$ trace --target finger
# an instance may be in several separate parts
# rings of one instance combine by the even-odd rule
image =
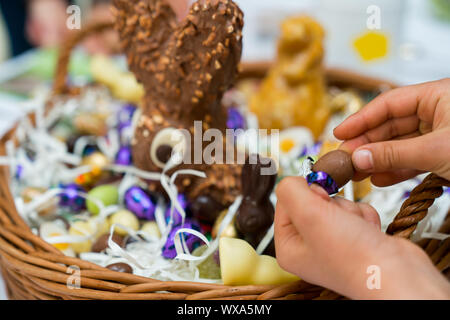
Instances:
[[[358,182],[362,181],[366,179],[370,176],[370,173],[356,172],[355,171],[354,177],[353,175],[352,181]]]
[[[332,201],[338,206],[344,210],[344,211],[349,212],[358,216],[363,217],[363,213],[360,207],[353,202],[339,196],[335,196]]]
[[[275,249],[277,253],[277,256],[283,256],[285,251],[288,250],[292,245],[298,248],[303,246],[303,241],[301,236],[299,232],[292,223],[289,217],[284,210],[279,202],[277,202],[275,213],[274,226],[274,231]]]
[[[404,170],[399,170],[391,172],[376,173],[372,175],[371,180],[372,184],[379,187],[384,187],[393,185],[413,178],[424,172],[422,171],[411,169],[402,169]]]
[[[311,190],[317,194],[324,200],[329,201],[330,199],[330,197],[326,190],[320,186],[316,184],[312,184],[310,187]]]
[[[379,215],[375,209],[370,205],[366,203],[359,203],[357,204],[362,212],[362,216],[365,220],[374,225],[377,229],[381,229],[381,221]]]
[[[412,169],[426,171],[432,171],[436,161],[436,154],[443,151],[439,149],[441,143],[445,143],[436,140],[440,139],[439,135],[435,136],[434,132],[427,135],[411,139],[386,141],[387,142],[379,142],[365,145],[357,149],[352,155],[352,159],[356,170],[368,173],[393,171],[399,169]]]
[[[379,126],[364,133],[360,136],[346,142],[340,147],[347,151],[353,151],[358,147],[365,144],[376,142],[389,140],[412,133],[418,130],[419,124],[419,120],[416,115],[412,116],[392,119],[385,122]]]
[[[415,138],[421,136],[421,133],[418,131],[416,131],[414,132],[400,136],[396,137],[395,140],[403,140]]]
[[[418,118],[429,123],[433,123],[434,113],[435,108],[440,98],[443,94],[446,86],[441,83],[447,80],[441,80],[432,82],[399,88],[389,91],[379,96],[358,112],[347,119],[333,131],[335,135],[339,140],[348,140],[359,136],[366,132],[379,126],[383,123],[390,119],[406,117],[417,115]]]
[[[330,201],[329,197],[325,198],[319,193],[312,190],[318,190],[314,187],[311,189],[304,178],[300,177],[286,177],[278,185],[276,189],[277,203],[279,202],[282,208],[285,208],[285,212],[289,217],[290,220],[299,231],[309,228],[320,223],[328,213],[328,205]]]

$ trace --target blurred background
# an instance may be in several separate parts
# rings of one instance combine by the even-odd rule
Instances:
[[[450,0],[234,0],[239,3],[245,14],[244,48],[243,61],[273,60],[276,55],[276,45],[281,21],[290,16],[302,14],[307,14],[316,18],[326,30],[326,66],[343,68],[384,79],[403,85],[434,80],[450,76]],[[90,22],[109,18],[109,0],[13,0],[0,0],[0,135],[5,132],[24,111],[20,104],[29,98],[37,87],[50,84],[57,56],[57,47],[71,31],[65,26],[69,16],[67,9],[69,5],[76,4],[81,8],[82,26]],[[89,81],[90,76],[89,63],[91,53],[117,54],[115,34],[89,39],[74,55],[71,65],[71,74],[80,81]],[[4,297],[0,279],[0,299]]]

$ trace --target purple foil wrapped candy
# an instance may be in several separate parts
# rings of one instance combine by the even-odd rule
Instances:
[[[119,165],[128,166],[132,164],[132,152],[130,147],[128,146],[121,146],[119,150],[116,155],[115,162],[115,164]]]
[[[121,132],[126,128],[131,127],[133,115],[137,108],[133,105],[126,105],[118,112],[117,117],[118,128],[119,132]]]
[[[237,129],[244,129],[245,127],[245,123],[246,123],[244,118],[237,108],[231,107],[229,108],[228,109],[228,113],[227,128],[236,130]]]
[[[155,215],[156,203],[152,196],[140,187],[134,186],[127,190],[124,196],[124,200],[125,206],[128,210],[132,212],[140,219],[151,220],[155,220]]]
[[[310,156],[316,156],[319,154],[322,147],[322,143],[321,142],[317,142],[319,143],[316,143],[312,146],[311,147],[305,146],[301,153],[299,157]]]
[[[170,259],[174,259],[177,255],[174,242],[176,232],[182,228],[191,229],[200,232],[200,227],[190,219],[186,219],[186,220],[183,226],[180,225],[172,229],[162,250],[162,254],[164,258]],[[187,233],[182,233],[177,237],[184,237],[186,245],[190,252],[191,252],[203,242],[197,236]]]
[[[173,211],[173,217],[172,215],[173,222],[173,226],[177,226],[181,224],[182,222],[182,216],[180,212],[174,206]],[[186,210],[188,207],[188,203],[186,198],[184,194],[179,194],[177,198],[178,201],[181,207]],[[165,214],[165,218],[167,223],[169,223],[170,217],[170,206],[167,207]]]
[[[119,130],[120,130],[124,127],[130,125],[135,111],[136,111],[136,107],[135,106],[130,104],[125,106],[119,111],[117,115],[118,125]]]
[[[22,165],[18,164],[16,167],[15,176],[15,178],[19,180],[21,179],[23,175],[24,167]]]
[[[74,183],[67,185],[61,185],[60,187],[64,190],[59,196],[60,199],[59,204],[62,207],[67,208],[75,212],[79,212],[86,208],[86,199],[79,195],[79,192],[86,193],[86,190],[80,186]]]
[[[339,190],[339,189],[336,183],[331,177],[331,176],[326,173],[322,171],[316,171],[318,172],[313,172],[309,174],[306,178],[309,185],[313,183],[315,183],[319,185],[325,189],[329,195],[336,194]]]

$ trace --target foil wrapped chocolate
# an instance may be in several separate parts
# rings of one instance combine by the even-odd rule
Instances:
[[[128,210],[132,212],[140,219],[150,220],[154,220],[155,218],[156,202],[152,196],[147,192],[141,188],[136,186],[133,186],[127,190],[124,196],[124,200],[125,206]]]
[[[132,163],[132,154],[131,147],[127,146],[121,146],[116,155],[115,162],[115,164],[120,165],[126,166],[130,166]]]
[[[352,162],[351,155],[345,151],[339,150],[335,150],[326,154],[322,157],[313,165],[312,170],[313,172],[306,177],[309,184],[316,183],[322,187],[331,195],[337,193],[339,189],[349,182],[353,177],[355,171]]]
[[[181,224],[182,222],[182,215],[174,205],[172,215],[171,214],[171,209],[169,205],[165,213],[165,218],[167,223],[169,223],[172,217],[172,222],[173,226],[177,226]],[[177,200],[181,207],[186,211],[188,208],[188,202],[185,195],[181,194],[177,195]]]
[[[177,255],[175,244],[175,238],[177,231],[183,228],[190,229],[200,232],[200,228],[197,223],[190,219],[186,219],[184,224],[173,228],[170,233],[164,246],[163,245],[162,254],[166,259],[174,259]],[[201,240],[196,236],[192,234],[184,233],[180,233],[179,237],[183,237],[186,245],[190,252],[191,252],[195,249],[201,244]]]
[[[62,185],[60,186],[63,190],[59,197],[60,198],[59,203],[59,207],[67,208],[76,213],[86,208],[86,202],[85,198],[80,195],[80,193],[84,193],[86,192],[84,188],[74,183],[66,185]]]

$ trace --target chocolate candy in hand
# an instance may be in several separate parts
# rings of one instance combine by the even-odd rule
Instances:
[[[345,151],[339,150],[335,150],[326,154],[322,157],[313,165],[312,170],[313,172],[307,176],[308,183],[316,183],[322,186],[330,194],[337,193],[339,188],[343,187],[346,184],[352,179],[355,171],[352,162],[351,155]]]
[[[276,166],[271,159],[261,157],[253,154],[248,157],[242,171],[243,200],[236,215],[235,226],[241,237],[248,241],[251,245],[255,247],[259,244],[258,239],[267,232],[268,228],[272,225],[274,217],[274,207],[270,200],[270,196],[274,187],[277,177]]]

